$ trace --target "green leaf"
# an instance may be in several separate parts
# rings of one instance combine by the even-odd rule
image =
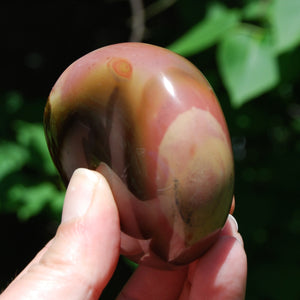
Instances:
[[[10,189],[9,194],[10,201],[18,208],[17,212],[19,219],[25,220],[41,212],[41,211],[48,203],[52,208],[52,202],[54,201],[56,209],[59,205],[61,209],[63,203],[64,193],[57,190],[53,184],[46,182],[33,186],[15,185]]]
[[[21,169],[27,162],[29,158],[29,152],[23,147],[19,145],[12,142],[6,142],[2,141],[0,145],[0,181],[6,176],[12,173]]]
[[[273,26],[274,34],[275,46],[277,53],[282,53],[286,51],[290,50],[296,47],[300,42],[300,0],[274,0],[273,8],[271,13],[271,17],[270,21]]]
[[[247,4],[243,9],[243,19],[246,20],[259,20],[266,19],[269,13],[271,5],[271,2],[269,1],[263,1],[259,0],[257,1],[252,1]]]
[[[219,46],[217,55],[218,63],[223,81],[230,95],[232,106],[238,107],[253,98],[258,96],[272,88],[279,82],[279,75],[276,57],[274,56],[271,42],[269,37],[260,30],[253,26],[249,27],[242,27],[238,30],[234,30],[231,34],[226,36]]]
[[[25,147],[30,150],[32,157],[31,161],[31,165],[35,167],[40,171],[42,167],[47,174],[51,175],[58,174],[51,159],[46,142],[44,132],[43,125],[39,123],[30,123],[23,121],[16,121],[15,125],[15,129],[17,134],[16,138],[19,144]]]
[[[167,48],[181,55],[185,56],[189,56],[197,53],[213,45],[229,30],[238,24],[240,13],[236,10],[229,10],[223,6],[215,4],[216,5],[211,6],[204,20],[200,22],[192,28],[186,33]]]
[[[138,264],[132,261],[124,256],[122,256],[122,257],[124,261],[133,271],[137,269],[138,265]]]

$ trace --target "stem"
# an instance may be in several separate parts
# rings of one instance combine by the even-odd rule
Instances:
[[[143,40],[143,37],[145,29],[145,15],[144,11],[143,2],[142,0],[129,0],[131,8],[132,13],[131,24],[131,34],[129,40],[129,41],[134,42],[139,42]]]

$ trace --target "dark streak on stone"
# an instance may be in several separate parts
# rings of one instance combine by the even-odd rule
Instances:
[[[182,199],[182,195],[180,195],[179,179],[174,179],[173,182],[173,186],[175,202],[178,209],[181,217],[185,224],[190,225],[193,213],[193,211],[191,207],[184,202],[185,200],[186,199]]]
[[[104,162],[111,167],[112,161],[110,145],[110,137],[112,133],[113,121],[115,109],[118,100],[119,88],[115,87],[110,96],[106,109],[104,113],[104,120],[102,124],[99,114],[89,120],[85,120],[90,123],[89,126],[90,130],[89,134],[88,139],[83,139],[82,144],[85,154],[86,158],[89,168],[94,169],[98,167],[101,162]],[[92,115],[92,111],[88,114]]]
[[[68,181],[67,177],[63,169],[61,162],[58,158],[59,156],[60,158],[60,151],[58,145],[58,138],[56,141],[53,136],[51,132],[52,131],[51,124],[51,113],[52,115],[51,105],[49,100],[48,98],[44,111],[44,121],[43,119],[44,125],[44,130],[47,144],[50,154],[55,165],[58,170],[65,185],[67,185]]]

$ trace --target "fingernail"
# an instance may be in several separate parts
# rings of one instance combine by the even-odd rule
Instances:
[[[236,228],[236,231],[238,231],[238,224],[236,220],[233,215],[229,214],[228,218],[229,216],[229,218],[232,222],[230,223],[233,223]]]
[[[75,171],[69,183],[66,194],[64,202],[62,217],[62,223],[69,221],[75,218],[78,218],[84,215],[88,209],[92,200],[95,187],[99,181],[99,178],[95,172],[87,169],[80,168]]]

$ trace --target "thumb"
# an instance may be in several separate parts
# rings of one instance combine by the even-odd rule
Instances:
[[[78,169],[73,174],[66,193],[61,223],[54,238],[48,244],[10,285],[1,296],[1,300],[22,299],[98,299],[102,291],[110,279],[115,269],[119,257],[120,233],[118,211],[108,184],[102,175],[96,172],[85,169]]]

